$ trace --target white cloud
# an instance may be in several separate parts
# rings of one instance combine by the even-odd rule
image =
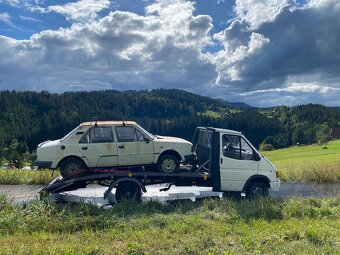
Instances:
[[[87,22],[98,18],[98,13],[105,9],[110,8],[111,4],[110,0],[82,0],[75,2],[71,2],[64,5],[52,5],[45,8],[36,6],[29,9],[33,11],[44,13],[54,12],[65,16],[67,20],[78,22]]]
[[[20,15],[19,14],[20,19],[24,20],[25,21],[29,21],[37,23],[40,23],[41,21],[41,20],[31,17]]]
[[[284,8],[290,5],[290,3],[295,3],[291,0],[236,0],[234,10],[238,19],[247,23],[250,29],[256,29],[264,23],[270,22],[274,21],[277,16],[281,13]]]
[[[209,82],[214,79],[215,74],[214,67],[201,52],[202,48],[209,43],[211,39],[209,33],[212,26],[210,17],[203,15],[193,16],[193,4],[180,1],[174,1],[170,3],[158,3],[151,5],[144,17],[133,13],[117,11],[113,12],[101,19],[83,24],[79,23],[73,24],[70,28],[60,29],[56,31],[46,30],[34,35],[29,40],[19,41],[0,36],[0,88],[5,89],[45,89],[56,92],[81,89],[149,89],[159,87],[173,87],[190,89]]]
[[[231,91],[230,97],[247,97],[250,103],[255,100],[257,106],[260,95],[278,96],[282,93],[289,93],[289,97],[293,97],[298,101],[300,92],[307,101],[308,95],[311,102],[323,102],[321,98],[326,98],[327,94],[332,94],[332,102],[336,101],[335,97],[340,98],[340,79],[338,75],[340,68],[340,19],[339,13],[340,5],[337,0],[313,0],[304,5],[299,5],[292,1],[269,1],[248,0],[244,1],[236,1],[235,11],[236,17],[224,31],[214,35],[214,39],[220,42],[224,49],[211,57],[212,61],[216,66],[217,76],[215,88],[219,87],[221,91]],[[340,99],[337,100],[337,105],[340,105]]]
[[[17,28],[17,27],[11,20],[11,16],[6,12],[2,13],[0,13],[0,22],[2,22],[7,25],[13,28]]]

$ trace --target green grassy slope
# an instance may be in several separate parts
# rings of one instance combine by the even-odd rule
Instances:
[[[154,202],[135,204],[119,204],[108,210],[101,209],[87,204],[70,205],[37,202],[22,206],[14,206],[0,198],[0,254],[340,254],[340,198],[314,199],[308,199],[296,198],[284,200],[271,200],[267,199],[254,201],[210,200],[195,203],[183,201],[169,205],[164,205]]]
[[[294,181],[323,182],[340,182],[340,140],[334,140],[325,145],[320,145],[298,146],[272,151],[264,152],[262,153],[271,160],[279,170],[283,181]]]

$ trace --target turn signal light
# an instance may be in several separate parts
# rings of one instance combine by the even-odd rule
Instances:
[[[276,171],[276,178],[279,178],[280,176],[279,171]]]

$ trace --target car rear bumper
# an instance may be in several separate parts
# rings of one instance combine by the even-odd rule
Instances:
[[[271,181],[270,183],[270,187],[272,191],[279,191],[280,185],[280,181]]]
[[[52,161],[36,161],[35,160],[34,165],[42,168],[50,168],[52,164]]]

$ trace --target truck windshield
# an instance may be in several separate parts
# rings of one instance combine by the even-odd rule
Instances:
[[[67,134],[67,135],[60,139],[60,141],[63,141],[73,134],[79,127],[78,125],[76,128],[75,128]]]

